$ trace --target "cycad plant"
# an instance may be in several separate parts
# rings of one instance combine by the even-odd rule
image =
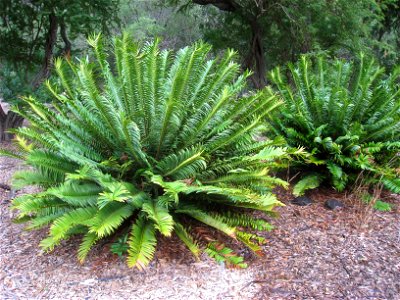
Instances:
[[[50,225],[49,236],[40,243],[44,250],[51,250],[62,241],[75,234],[83,234],[83,239],[77,255],[82,262],[96,241],[115,234],[124,233],[124,228],[129,228],[127,265],[143,268],[150,262],[156,249],[157,235],[171,236],[174,232],[197,257],[207,246],[194,239],[187,224],[201,222],[243,243],[256,252],[260,250],[258,243],[263,239],[245,229],[267,230],[271,227],[265,220],[254,218],[247,214],[247,209],[269,212],[280,203],[270,191],[272,186],[287,184],[268,175],[269,168],[275,165],[274,159],[287,157],[287,152],[270,141],[255,142],[254,138],[263,126],[264,118],[280,104],[268,88],[241,98],[237,96],[244,88],[248,73],[239,76],[239,65],[234,62],[235,53],[229,50],[222,58],[210,59],[210,46],[200,42],[174,53],[159,48],[157,41],[142,45],[135,43],[126,35],[114,40],[112,56],[105,48],[99,34],[89,39],[89,44],[93,47],[94,59],[82,59],[76,64],[70,61],[55,60],[58,84],[46,83],[54,98],[52,105],[47,106],[30,97],[24,99],[31,109],[17,112],[29,121],[30,126],[15,130],[19,153],[7,153],[25,161],[33,169],[16,173],[13,181],[16,186],[35,185],[42,187],[39,193],[22,196],[14,200],[13,207],[20,211],[20,219],[29,221],[29,229]],[[219,248],[213,244],[205,250],[210,253]]]
[[[334,187],[340,191],[362,171],[372,183],[380,181],[390,190],[400,193],[399,169],[398,154],[400,147],[400,68],[395,69],[390,75],[386,75],[383,68],[379,67],[375,62],[361,55],[358,61],[348,62],[338,59],[330,61],[323,56],[314,58],[303,56],[296,65],[289,65],[287,78],[278,67],[271,74],[271,80],[285,103],[271,122],[275,133],[284,137],[290,146],[302,146],[312,155],[296,166],[309,173],[294,188],[294,194],[301,194],[308,188],[315,188],[325,179],[329,180]]]

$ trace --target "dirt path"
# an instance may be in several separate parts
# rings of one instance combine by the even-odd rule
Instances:
[[[321,191],[311,196],[317,202],[309,207],[298,207],[290,205],[280,208],[281,218],[270,221],[278,228],[267,235],[269,242],[265,248],[265,257],[251,261],[248,270],[229,270],[207,259],[196,263],[176,240],[160,242],[155,260],[145,272],[127,268],[124,262],[108,253],[108,245],[99,245],[91,253],[86,263],[81,266],[76,259],[77,240],[65,243],[50,254],[42,254],[37,245],[46,234],[46,230],[29,232],[23,230],[23,225],[11,223],[12,214],[8,209],[10,192],[0,188],[0,299],[6,299],[244,299],[400,299],[400,215],[398,209],[389,213],[374,212],[369,221],[361,226],[356,207],[350,206],[340,211],[330,211],[323,208],[323,200],[333,196],[339,198],[344,195],[335,195],[330,191]],[[0,183],[9,183],[10,177],[17,165],[15,161],[0,157]],[[386,200],[400,203],[399,196],[391,196]],[[282,193],[281,198],[286,204],[290,196]]]

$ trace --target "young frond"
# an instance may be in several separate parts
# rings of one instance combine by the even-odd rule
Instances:
[[[96,233],[99,238],[102,238],[111,234],[118,228],[119,228],[124,220],[131,216],[135,208],[125,203],[113,202],[106,205],[98,211],[96,215],[90,220],[86,223],[90,228],[90,232]]]
[[[133,225],[128,243],[129,247],[128,252],[127,262],[129,267],[135,266],[140,270],[144,269],[150,262],[154,255],[155,251],[156,243],[155,228],[153,223],[141,215],[137,220],[135,224]]]
[[[152,220],[156,229],[160,231],[160,233],[166,236],[171,236],[174,224],[174,220],[170,214],[168,208],[164,206],[156,199],[156,200],[149,202],[145,202],[142,207],[142,211],[146,213],[148,218]]]

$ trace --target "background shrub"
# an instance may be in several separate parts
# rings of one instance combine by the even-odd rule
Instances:
[[[295,187],[294,194],[301,194],[308,188],[316,188],[325,178],[340,192],[363,170],[370,182],[382,181],[387,189],[400,193],[399,167],[399,158],[397,154],[400,148],[400,95],[399,80],[400,68],[396,68],[389,76],[374,61],[361,56],[359,61],[348,62],[338,59],[330,61],[321,56],[313,59],[304,55],[296,65],[289,65],[287,78],[278,67],[271,74],[271,80],[285,104],[271,122],[275,135],[282,135],[290,146],[306,148],[310,155],[306,161],[299,161],[297,167],[308,173]]]

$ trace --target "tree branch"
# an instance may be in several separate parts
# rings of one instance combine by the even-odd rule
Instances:
[[[212,5],[223,11],[228,11],[232,12],[236,10],[237,8],[237,3],[231,0],[193,0],[193,3],[201,5]]]

